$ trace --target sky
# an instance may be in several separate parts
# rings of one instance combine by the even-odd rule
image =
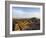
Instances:
[[[13,18],[19,18],[17,19],[22,18],[30,18],[35,17],[40,18],[40,8],[28,7],[12,7],[12,14]]]

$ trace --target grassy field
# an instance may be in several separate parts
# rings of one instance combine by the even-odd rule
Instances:
[[[15,31],[19,31],[30,30],[40,30],[40,19],[33,17],[34,18],[29,18],[21,19],[17,19],[13,18],[12,22],[13,20],[12,24],[13,22],[12,26],[13,24],[13,29],[11,30]]]

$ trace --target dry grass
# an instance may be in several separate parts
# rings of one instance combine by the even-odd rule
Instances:
[[[34,30],[38,29],[36,30],[40,29],[40,20],[35,18],[30,18],[32,19],[13,19],[13,31],[18,31],[22,30],[20,31],[25,30],[31,30],[36,29]],[[34,27],[39,26],[36,28]],[[36,26],[36,24],[37,24],[37,25]]]

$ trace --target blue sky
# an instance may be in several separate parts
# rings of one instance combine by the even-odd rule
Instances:
[[[40,12],[40,8],[36,8],[28,7],[13,7],[12,10],[12,16],[18,18],[26,18],[35,17],[39,17],[40,15],[39,16]]]

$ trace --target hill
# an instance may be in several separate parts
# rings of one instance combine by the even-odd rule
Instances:
[[[40,30],[40,19],[38,18],[32,17],[34,18],[29,18],[21,19],[17,19],[13,18],[13,31],[18,31],[29,30]]]

